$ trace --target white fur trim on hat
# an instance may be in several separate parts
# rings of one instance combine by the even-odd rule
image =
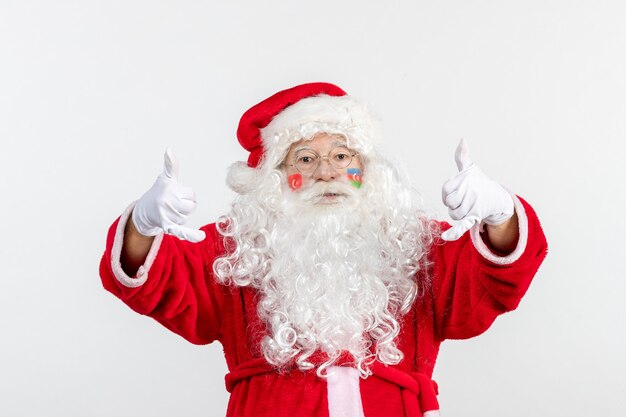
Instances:
[[[272,120],[265,128],[261,129],[261,135],[265,150],[264,163],[269,163],[275,166],[281,163],[291,144],[303,139],[308,139],[318,133],[341,134],[348,138],[348,146],[366,155],[370,152],[373,144],[377,139],[379,135],[378,123],[368,110],[365,104],[349,96],[336,96],[320,95],[303,99],[288,107],[278,114]]]

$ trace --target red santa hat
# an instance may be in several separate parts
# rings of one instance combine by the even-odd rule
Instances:
[[[345,91],[333,84],[319,82],[299,85],[279,92],[253,106],[242,115],[237,132],[239,143],[250,152],[247,164],[240,163],[232,166],[228,178],[229,185],[236,191],[243,192],[256,176],[259,169],[278,166],[283,160],[291,144],[303,139],[308,139],[319,133],[340,134],[346,137],[351,147],[364,154],[368,152],[377,135],[378,130],[372,116],[363,103],[347,95]]]

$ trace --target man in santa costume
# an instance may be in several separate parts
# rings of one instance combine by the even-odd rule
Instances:
[[[466,143],[460,143],[455,156],[459,172],[443,185],[443,200],[455,225],[427,218],[410,186],[374,148],[379,130],[365,106],[331,83],[310,83],[281,91],[249,109],[241,119],[237,133],[240,143],[250,153],[247,163],[237,163],[229,170],[228,185],[239,194],[227,215],[197,231],[183,226],[196,204],[193,191],[177,182],[177,163],[169,150],[165,154],[165,168],[152,187],[111,225],[100,270],[104,287],[140,314],[148,315],[194,344],[222,343],[229,370],[225,386],[231,394],[227,415],[232,417],[331,416],[369,417],[438,416],[437,386],[431,378],[441,342],[447,339],[466,339],[486,331],[498,315],[516,308],[546,254],[547,244],[535,212],[526,202],[487,177],[469,158]]]

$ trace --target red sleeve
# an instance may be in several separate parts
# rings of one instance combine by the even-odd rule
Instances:
[[[515,309],[526,292],[534,276],[547,253],[547,242],[536,214],[530,205],[519,197],[514,196],[516,212],[518,216],[520,236],[517,247],[510,255],[502,256],[493,253],[482,239],[477,226],[468,231],[458,241],[444,242],[440,240],[433,244],[430,258],[433,262],[431,268],[435,329],[438,339],[466,339],[480,334],[487,330],[499,315]],[[444,222],[442,226],[443,231],[451,226]]]
[[[196,243],[184,241],[169,235],[159,235],[155,239],[145,262],[134,277],[130,277],[121,269],[120,256],[124,229],[133,207],[132,205],[109,229],[106,248],[100,264],[100,274],[104,288],[111,292],[138,313],[152,317],[168,329],[195,344],[206,344],[221,338],[220,317],[222,309],[225,287],[216,282],[213,276],[212,267],[213,260],[221,253],[221,239],[213,224],[202,228],[207,235],[203,241]]]

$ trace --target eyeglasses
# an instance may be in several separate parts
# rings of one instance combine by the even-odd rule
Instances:
[[[317,153],[311,150],[303,150],[297,153],[293,164],[286,164],[284,165],[294,167],[299,172],[304,175],[310,175],[314,173],[320,165],[323,159],[327,159],[330,165],[336,170],[342,169],[348,167],[351,163],[354,157],[360,155],[344,147],[338,147],[333,149],[326,156],[321,156]]]

